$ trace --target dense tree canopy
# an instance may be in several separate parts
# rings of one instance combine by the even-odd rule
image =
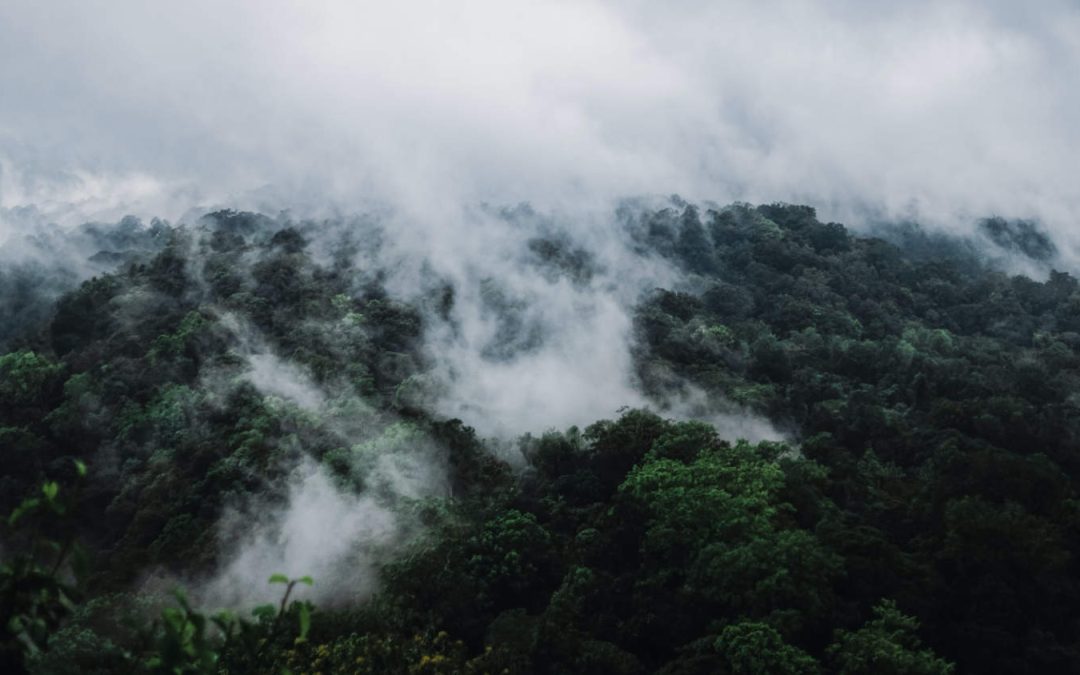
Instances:
[[[48,312],[17,306],[21,330],[0,332],[9,352],[0,356],[0,508],[23,515],[5,521],[2,656],[11,672],[254,672],[839,673],[1080,672],[1080,397],[1080,286],[1072,275],[1052,270],[1044,281],[1006,274],[974,247],[906,226],[874,238],[854,236],[839,224],[820,222],[810,207],[736,205],[710,211],[676,202],[669,209],[620,211],[620,223],[638,256],[662,260],[681,272],[679,284],[647,293],[634,309],[634,366],[641,388],[659,402],[693,386],[732,409],[769,419],[789,440],[755,443],[720,436],[711,425],[636,409],[589,426],[524,436],[509,444],[481,439],[463,421],[440,418],[428,404],[437,387],[422,337],[455,302],[454,289],[434,282],[426,306],[392,295],[378,266],[360,265],[381,255],[377,232],[313,250],[320,225],[223,211],[192,227],[122,223],[115,235],[95,229],[95,241],[110,241],[120,266],[60,295]],[[223,563],[214,530],[226,507],[254,494],[285,500],[288,474],[304,456],[314,459],[347,493],[367,495],[410,525],[391,555],[378,557],[376,594],[343,587],[341,607],[282,603],[248,621],[207,617],[184,603],[161,614],[161,599],[137,590],[146,569],[209,575]],[[553,279],[589,284],[593,259],[566,237],[537,237],[528,243],[529,260]],[[1034,224],[992,219],[982,227],[997,252],[1047,264],[1055,248]],[[486,358],[509,359],[530,336],[514,323],[514,305],[492,284],[484,305],[506,316],[506,340],[495,340]],[[89,560],[77,591],[46,582],[66,575],[76,535]],[[429,463],[446,471],[438,490],[422,492],[396,484]],[[22,297],[26,283],[0,275],[0,297]],[[164,616],[153,628],[137,632],[119,617]],[[264,372],[290,372],[291,390],[264,385]]]

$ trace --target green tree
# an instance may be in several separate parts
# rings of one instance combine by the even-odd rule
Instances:
[[[51,387],[59,385],[59,380],[64,370],[63,364],[55,363],[31,350],[22,350],[0,356],[0,408],[12,408],[33,406],[42,402]]]
[[[815,659],[805,652],[784,642],[779,632],[764,622],[744,621],[725,627],[713,645],[726,662],[729,672],[733,675],[754,675],[765,673],[772,675],[813,675],[819,672],[819,667]]]
[[[954,672],[954,665],[936,655],[930,650],[922,647],[916,633],[920,624],[915,618],[902,614],[893,600],[883,600],[874,607],[874,617],[856,631],[837,630],[835,642],[827,649],[831,664],[840,675],[864,675],[869,673],[884,675],[947,675]]]

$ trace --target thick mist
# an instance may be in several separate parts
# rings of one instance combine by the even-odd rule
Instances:
[[[390,295],[423,310],[426,371],[415,383],[428,407],[499,441],[612,417],[622,407],[652,407],[669,416],[709,420],[728,438],[784,438],[772,423],[683,383],[661,396],[645,394],[634,372],[633,306],[651,290],[694,283],[659,257],[639,252],[628,240],[618,207],[630,196],[649,204],[675,192],[693,202],[801,202],[858,230],[901,219],[965,237],[987,216],[1032,220],[1051,235],[1063,265],[1076,265],[1080,191],[1075,179],[1080,110],[1080,8],[1058,0],[1019,10],[1004,2],[824,3],[585,2],[213,3],[202,0],[164,5],[120,1],[0,4],[0,263],[37,264],[46,301],[81,280],[160,247],[151,228],[136,227],[133,241],[105,243],[82,223],[159,218],[191,227],[214,208],[251,209],[287,224],[304,219],[311,257],[331,256],[344,232],[367,241],[354,255],[357,289],[377,275]],[[330,602],[341,585],[367,593],[378,557],[413,531],[392,509],[394,501],[446,494],[438,451],[422,438],[390,443],[385,420],[375,431],[330,424],[377,487],[359,496],[341,488],[302,454],[283,480],[277,502],[235,504],[219,527],[226,560],[220,576],[204,584],[206,594],[232,603],[252,600],[272,571],[316,576],[315,598]],[[244,366],[239,375],[207,375],[206,388],[252,385],[264,396],[313,415],[340,404],[340,392],[317,387],[303,367],[285,359],[248,326],[225,316]],[[99,249],[115,255],[88,262]]]
[[[1072,179],[1080,104],[1072,79],[1080,66],[1080,12],[1074,3],[1053,1],[1020,10],[1005,2],[852,3],[836,2],[623,4],[611,2],[501,3],[261,3],[257,6],[199,2],[161,7],[135,3],[7,3],[0,11],[0,217],[9,234],[26,208],[63,223],[131,214],[177,219],[193,207],[321,210],[390,203],[430,230],[468,231],[457,213],[467,204],[530,201],[540,207],[577,210],[629,195],[679,193],[691,199],[809,202],[826,217],[849,223],[904,218],[965,232],[980,217],[1038,218],[1071,252],[1080,197]]]

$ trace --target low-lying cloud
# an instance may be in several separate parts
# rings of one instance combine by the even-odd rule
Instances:
[[[370,494],[357,495],[341,490],[324,469],[306,458],[292,472],[285,505],[252,503],[231,512],[219,525],[221,548],[228,561],[212,579],[199,585],[201,601],[214,606],[248,606],[277,599],[281,588],[268,587],[265,582],[272,574],[284,574],[291,577],[312,576],[317,582],[310,588],[298,589],[300,597],[309,597],[325,607],[354,601],[374,591],[377,583],[376,564],[400,535],[399,516]]]
[[[603,0],[444,3],[433,0],[382,2],[145,3],[132,0],[0,4],[0,244],[9,259],[27,232],[131,215],[192,223],[215,206],[347,223],[358,213],[376,213],[388,291],[424,307],[436,410],[500,438],[611,417],[619,407],[653,405],[633,379],[631,310],[644,291],[678,284],[678,275],[659,260],[634,254],[611,215],[622,198],[677,193],[693,201],[798,202],[855,227],[906,219],[965,235],[985,216],[1034,219],[1052,235],[1066,264],[1080,251],[1080,187],[1074,173],[1080,142],[1080,5],[1064,0],[1019,8],[1003,1],[827,2],[618,2]],[[351,496],[305,459],[288,483],[287,503],[241,539],[216,588],[250,594],[250,579],[276,573],[307,574],[368,589],[375,551],[402,531],[391,510],[370,493]],[[412,499],[443,490],[443,476],[425,453],[385,452],[342,430],[355,457],[385,493]],[[319,390],[305,372],[253,338],[240,346],[248,365],[241,377],[266,394],[313,412],[334,401],[335,392]],[[770,423],[688,388],[664,412],[714,421],[725,435],[778,438]],[[441,313],[432,297],[451,287],[454,300]],[[546,216],[498,210],[524,201]],[[329,236],[310,245],[313,256],[333,245]]]
[[[907,218],[965,233],[986,215],[1037,219],[1056,239],[1063,264],[1075,259],[1080,196],[1073,169],[1080,144],[1080,95],[1072,80],[1080,68],[1080,7],[1060,0],[1018,10],[1006,2],[857,3],[848,1],[759,3],[523,2],[292,3],[227,4],[198,1],[153,7],[137,2],[6,3],[0,15],[0,240],[52,221],[69,224],[133,214],[191,221],[213,206],[331,217],[382,212],[388,248],[404,262],[388,282],[399,296],[423,298],[425,272],[454,286],[457,301],[445,325],[433,324],[430,337],[447,390],[439,410],[474,420],[485,433],[524,429],[542,409],[553,426],[611,414],[614,407],[645,403],[629,377],[629,308],[643,290],[670,282],[670,273],[627,254],[609,216],[623,196],[678,193],[692,200],[802,201],[855,226]],[[538,223],[495,217],[489,207],[529,201],[595,254],[596,276],[583,280],[521,271]],[[269,390],[281,365],[270,353],[253,357],[250,377]]]
[[[577,209],[629,195],[680,193],[692,199],[805,202],[854,224],[881,218],[914,217],[944,226],[961,226],[985,215],[1038,218],[1071,247],[1080,198],[1073,176],[1079,137],[1080,94],[1073,82],[1080,65],[1080,7],[1064,0],[1019,8],[1004,2],[858,3],[854,2],[708,3],[523,2],[293,3],[226,4],[198,0],[161,6],[135,2],[6,3],[0,10],[0,215],[31,205],[54,219],[116,218],[128,212],[176,219],[192,207],[220,205],[264,210],[345,208],[388,202],[430,228],[463,228],[456,215],[465,204],[532,202],[543,208]]]

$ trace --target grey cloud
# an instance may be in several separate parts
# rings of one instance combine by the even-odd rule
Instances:
[[[217,205],[317,217],[379,211],[390,243],[382,253],[402,260],[393,290],[408,297],[424,297],[421,267],[456,286],[458,298],[450,323],[431,345],[442,354],[443,412],[466,414],[517,426],[544,399],[555,425],[610,414],[609,405],[640,405],[628,368],[629,307],[642,289],[672,281],[662,266],[643,267],[613,232],[609,213],[624,195],[680,193],[692,199],[807,202],[824,216],[859,226],[906,218],[966,234],[987,214],[1038,219],[1054,236],[1064,262],[1075,260],[1080,193],[1074,178],[1075,155],[1080,147],[1080,95],[1072,80],[1080,68],[1080,10],[1071,2],[1049,2],[1020,10],[1005,2],[816,3],[473,2],[223,4],[197,1],[162,6],[135,2],[4,3],[0,17],[0,240],[27,227],[25,214],[69,224],[132,213],[178,220]],[[562,218],[563,226],[596,253],[602,272],[584,286],[520,271],[533,224],[508,224],[477,208],[480,203],[508,204],[521,199]],[[604,386],[606,396],[546,398],[545,378],[574,383],[571,393]],[[494,359],[492,345],[516,330],[513,358]],[[518,308],[510,324],[505,313],[489,311],[494,294]]]
[[[141,3],[7,3],[0,11],[0,154],[7,158],[0,176],[0,206],[43,202],[61,218],[129,212],[175,218],[190,206],[297,207],[334,203],[352,210],[365,201],[387,201],[427,222],[469,202],[529,200],[552,209],[594,206],[628,194],[677,192],[696,198],[804,201],[857,224],[866,209],[958,227],[986,214],[1040,218],[1071,247],[1080,200],[1072,175],[1079,134],[1080,97],[1072,80],[1080,68],[1080,11],[1074,3],[1050,2],[1018,9],[1005,2],[825,3],[538,3],[270,3],[228,5],[198,1],[164,6]]]
[[[609,216],[624,196],[680,194],[694,201],[788,201],[814,204],[823,216],[858,226],[910,218],[953,232],[969,233],[984,215],[1037,219],[1052,233],[1067,262],[1080,250],[1080,192],[1075,165],[1080,146],[1080,5],[1065,0],[1026,4],[996,2],[668,2],[544,1],[260,2],[0,2],[0,245],[8,256],[23,256],[19,235],[54,222],[67,226],[134,215],[188,222],[215,206],[317,218],[376,213],[387,240],[378,253],[382,264],[399,263],[386,285],[400,297],[425,300],[439,281],[454,286],[454,308],[429,327],[437,408],[497,436],[590,422],[624,405],[649,405],[633,379],[631,307],[643,291],[680,281],[664,264],[633,254]],[[212,592],[229,602],[252,599],[271,572],[315,575],[327,600],[343,578],[370,590],[374,563],[407,529],[385,502],[341,492],[322,470],[302,460],[288,484],[288,501],[242,537]],[[391,453],[363,444],[351,449],[385,492],[407,499],[440,492],[445,482],[428,448]],[[335,403],[334,392],[317,390],[303,372],[253,341],[242,351],[250,367],[241,375],[264,392],[312,411]],[[783,435],[766,422],[687,388],[664,412],[714,421],[725,435],[778,439]],[[531,267],[529,240],[538,233],[563,234],[590,253],[594,272],[576,279]],[[553,216],[550,223],[506,219],[479,206],[524,201]],[[225,522],[222,537],[240,533]],[[365,440],[341,429],[351,444]]]
[[[247,606],[274,600],[280,591],[264,583],[273,574],[283,573],[293,577],[309,575],[317,579],[313,587],[298,589],[301,597],[309,597],[324,605],[332,606],[361,597],[375,590],[377,562],[400,537],[400,517],[369,494],[359,496],[342,492],[322,468],[309,459],[296,466],[291,476],[286,506],[276,506],[256,503],[232,512],[219,524],[219,533],[228,561],[214,577],[198,586],[200,601],[211,606]]]

